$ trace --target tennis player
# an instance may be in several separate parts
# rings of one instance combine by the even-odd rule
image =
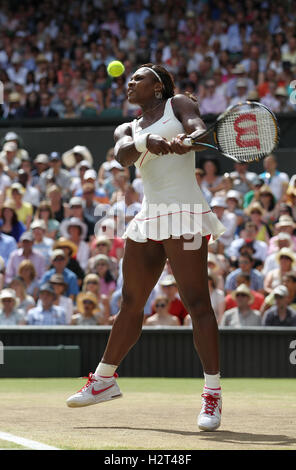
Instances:
[[[145,193],[141,210],[129,224],[124,235],[126,243],[123,261],[123,283],[121,307],[112,328],[104,354],[94,374],[90,373],[87,384],[67,400],[67,405],[71,407],[86,406],[120,397],[121,393],[116,380],[116,369],[140,336],[143,322],[143,309],[150,294],[161,274],[168,257],[183,302],[192,318],[194,344],[202,364],[205,381],[202,397],[202,409],[198,417],[198,427],[203,430],[215,430],[220,426],[222,401],[221,397],[218,330],[217,324],[210,300],[207,275],[207,247],[209,238],[216,240],[225,230],[205,200],[195,178],[195,148],[184,146],[183,139],[189,135],[195,137],[206,129],[201,119],[197,102],[189,96],[174,93],[174,82],[167,70],[160,65],[144,64],[132,76],[128,84],[127,96],[130,103],[140,105],[142,109],[142,116],[130,123],[125,123],[117,127],[114,134],[115,142],[115,159],[125,167],[135,164],[141,173]]]

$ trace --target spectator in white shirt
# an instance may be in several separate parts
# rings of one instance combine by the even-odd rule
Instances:
[[[213,198],[210,205],[213,211],[221,222],[226,228],[225,232],[219,237],[219,244],[222,245],[222,252],[224,252],[224,248],[229,247],[233,240],[236,229],[236,214],[227,211],[227,206],[225,198],[220,196]]]
[[[225,110],[227,106],[227,102],[223,94],[219,93],[216,89],[215,80],[211,79],[205,82],[205,96],[201,99],[200,106],[200,110],[201,114],[219,114]]]

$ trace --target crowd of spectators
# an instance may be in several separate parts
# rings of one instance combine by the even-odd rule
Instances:
[[[110,149],[98,168],[88,147],[77,145],[61,154],[58,150],[47,154],[42,152],[31,159],[20,136],[11,130],[2,138],[0,156],[0,325],[112,325],[119,310],[122,296],[122,264],[125,242],[122,236],[128,223],[140,210],[143,197],[143,185],[138,169],[132,179],[129,169],[121,166],[114,158],[114,148]],[[296,326],[296,175],[289,175],[279,169],[276,156],[272,154],[263,159],[264,171],[259,174],[249,171],[247,163],[234,163],[231,173],[220,174],[219,160],[209,155],[200,159],[196,174],[196,180],[213,211],[226,227],[225,233],[217,240],[209,244],[208,262],[209,288],[212,306],[220,327],[264,326]],[[145,306],[144,313],[144,325],[191,326],[190,317],[180,297],[168,259],[165,267]]]
[[[126,86],[130,76],[137,67],[148,62],[164,65],[173,75],[177,91],[193,93],[198,97],[202,114],[219,114],[229,105],[246,98],[262,102],[275,112],[295,111],[295,87],[292,82],[296,67],[296,2],[291,0],[282,2],[247,0],[243,1],[205,0],[91,0],[75,1],[41,0],[5,1],[1,2],[0,21],[0,79],[4,86],[4,104],[1,110],[1,119],[25,119],[94,117],[107,115],[132,117],[138,115],[140,109],[129,104],[126,98]],[[114,59],[121,60],[125,66],[125,75],[114,79],[107,75],[107,65]]]

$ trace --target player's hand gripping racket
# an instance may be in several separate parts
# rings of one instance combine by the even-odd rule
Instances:
[[[276,118],[272,112],[265,106],[260,103],[246,101],[230,107],[218,117],[215,123],[202,134],[195,138],[188,137],[183,140],[184,144],[190,146],[200,145],[218,150],[224,156],[238,162],[249,162],[262,159],[273,151],[279,142],[279,130]],[[199,141],[213,132],[215,145]]]

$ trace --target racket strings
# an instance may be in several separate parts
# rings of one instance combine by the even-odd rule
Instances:
[[[260,159],[272,152],[276,145],[278,140],[278,130],[275,120],[270,112],[264,108],[258,107],[242,106],[231,111],[217,126],[216,135],[217,142],[221,151],[226,154],[234,156],[238,160],[242,162],[249,162]]]

